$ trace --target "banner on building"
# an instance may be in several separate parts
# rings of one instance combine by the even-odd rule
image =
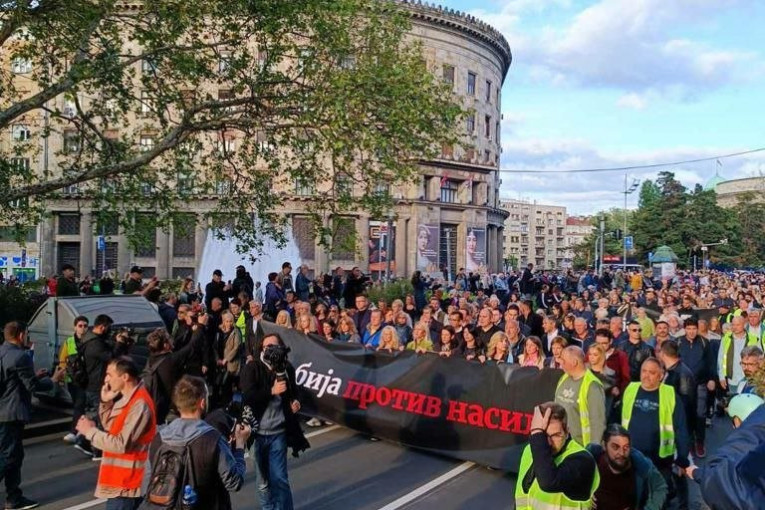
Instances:
[[[553,399],[556,385],[562,373],[557,370],[544,370],[514,365],[488,363],[484,365],[455,358],[441,358],[434,354],[417,355],[410,351],[393,354],[370,352],[359,344],[328,343],[315,336],[307,337],[297,331],[263,323],[265,332],[277,332],[291,349],[289,358],[296,371],[296,383],[304,389],[301,399],[303,412],[381,438],[463,460],[468,460],[503,470],[517,471],[521,451],[527,440],[534,406]]]
[[[391,224],[390,233],[388,232],[388,223],[379,221],[369,221],[369,228],[368,255],[369,267],[369,271],[374,279],[383,279],[387,270],[388,259],[390,262],[390,269],[393,275],[396,270],[395,248],[396,236],[396,227]],[[388,238],[388,234],[390,234],[390,241]],[[390,245],[390,251],[387,250]]]
[[[439,265],[439,243],[440,233],[438,224],[420,224],[418,227],[416,241],[416,269],[421,271],[425,275],[429,275],[435,278],[442,277]]]
[[[484,273],[487,271],[486,250],[486,228],[468,227],[467,231],[465,252],[466,256],[465,268],[467,272],[480,273]]]

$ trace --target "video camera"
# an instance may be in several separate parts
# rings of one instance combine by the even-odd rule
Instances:
[[[248,441],[247,448],[251,446],[255,436],[254,433],[259,428],[259,422],[255,417],[251,407],[243,403],[243,398],[242,393],[237,392],[232,395],[232,400],[226,408],[225,412],[233,421],[228,437],[233,438],[237,426],[241,424],[249,426],[253,432]]]
[[[282,381],[287,380],[288,353],[290,352],[290,348],[280,344],[267,346],[262,353],[262,361],[266,364],[276,373],[277,380]]]
[[[115,331],[112,335],[112,341],[117,342],[119,337],[123,338],[123,342],[129,347],[135,344],[137,339],[137,335],[134,328],[126,327],[122,327]]]

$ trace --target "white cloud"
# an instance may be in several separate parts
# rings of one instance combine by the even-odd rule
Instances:
[[[494,25],[505,34],[513,49],[516,63],[530,67],[529,77],[558,85],[613,88],[627,93],[663,95],[685,100],[704,91],[762,76],[765,65],[758,53],[715,47],[701,42],[672,36],[679,28],[704,23],[746,0],[602,0],[576,14],[563,26],[546,26],[533,32],[525,28],[524,17],[533,12],[530,0],[508,0],[496,12],[474,11],[475,15]],[[635,97],[627,96],[625,106],[634,108],[637,103]],[[542,10],[558,3],[553,0],[540,2]]]
[[[646,95],[642,94],[633,93],[629,93],[620,97],[617,102],[617,106],[630,109],[637,110],[644,110],[648,103]]]

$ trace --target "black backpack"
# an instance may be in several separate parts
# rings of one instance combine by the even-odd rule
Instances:
[[[146,495],[140,507],[141,510],[147,510],[168,509],[179,510],[183,508],[183,498],[185,485],[189,485],[193,488],[197,487],[191,460],[190,447],[193,441],[183,446],[172,446],[163,442],[158,434],[159,446],[151,462],[151,477],[147,489]]]
[[[161,359],[156,364],[150,365],[148,361],[141,376],[143,382],[148,392],[156,404],[160,400],[166,399],[166,392],[163,384],[158,372],[159,367],[168,359],[166,357]]]
[[[89,378],[85,362],[85,344],[81,344],[77,349],[75,356],[67,356],[67,371],[75,384],[82,388],[86,388],[89,382]]]

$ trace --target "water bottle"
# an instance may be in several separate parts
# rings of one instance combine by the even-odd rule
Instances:
[[[193,509],[196,504],[197,500],[197,495],[193,488],[189,484],[184,487],[182,502],[182,508],[185,510],[189,510]]]

